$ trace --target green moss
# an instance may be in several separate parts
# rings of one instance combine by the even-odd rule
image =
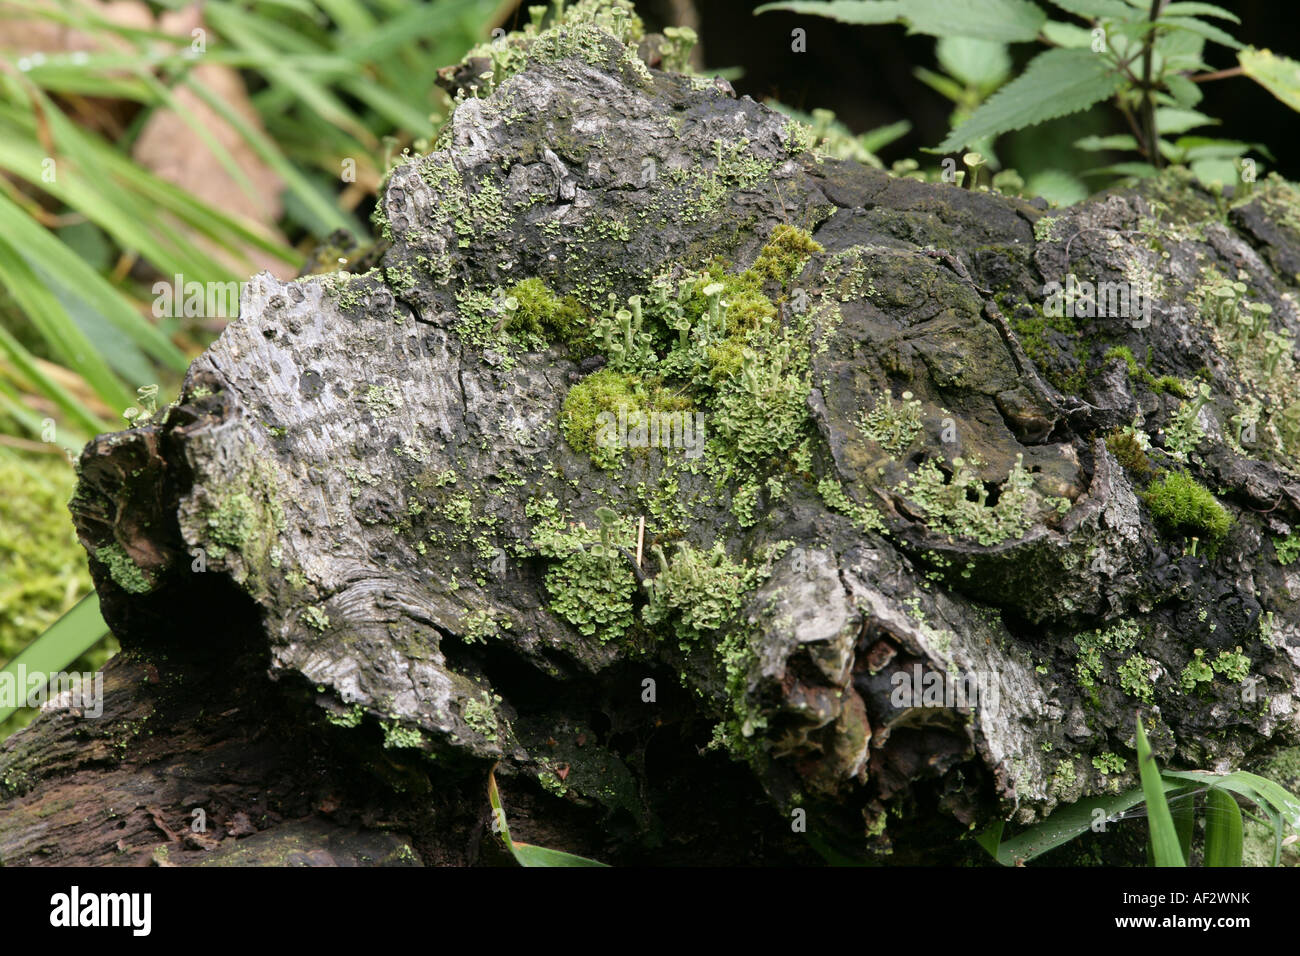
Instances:
[[[221,499],[217,506],[208,513],[206,524],[209,539],[217,546],[210,548],[210,555],[217,558],[225,557],[226,549],[243,549],[257,525],[257,510],[250,496],[243,492],[234,492]]]
[[[1184,472],[1170,471],[1154,482],[1142,495],[1156,520],[1170,531],[1203,538],[1214,545],[1222,541],[1228,534],[1232,521],[1231,516],[1210,492]]]
[[[78,541],[66,504],[76,483],[76,475],[62,457],[50,455],[31,456],[14,454],[0,457],[0,662],[10,659],[72,606],[73,601],[92,588],[85,553]],[[93,670],[102,664],[107,652],[98,652],[90,666],[76,666],[72,669]],[[139,580],[128,570],[129,580]],[[0,726],[10,730],[12,723]]]
[[[1104,775],[1112,775],[1122,773],[1126,770],[1127,763],[1125,759],[1112,752],[1105,752],[1091,759],[1093,766]]]
[[[526,340],[534,339],[544,342],[560,342],[579,347],[586,345],[591,332],[591,318],[574,296],[557,297],[541,279],[531,278],[515,284],[506,292],[506,303],[509,314],[505,327],[507,331]],[[514,309],[508,309],[513,301]]]
[[[1239,683],[1245,680],[1249,673],[1251,663],[1251,659],[1242,653],[1242,648],[1238,646],[1232,651],[1221,651],[1211,664],[1212,669],[1230,682]]]
[[[330,625],[330,619],[328,615],[321,607],[314,605],[306,608],[301,612],[299,618],[303,624],[315,630],[322,632]]]
[[[864,437],[875,442],[897,459],[901,457],[922,432],[921,403],[908,391],[903,391],[901,404],[895,405],[888,391],[879,398],[870,412],[859,418],[857,424]]]
[[[1104,356],[1104,361],[1111,361],[1117,359],[1123,361],[1126,366],[1128,374],[1132,379],[1139,376],[1141,370],[1138,362],[1130,349],[1126,346],[1116,346],[1108,350]]]
[[[1131,475],[1144,485],[1154,474],[1154,470],[1143,446],[1133,429],[1116,429],[1107,436],[1106,444],[1111,453]]]
[[[551,610],[574,626],[583,635],[597,637],[603,644],[623,639],[632,622],[637,583],[623,552],[631,543],[633,533],[630,522],[620,519],[607,509],[601,512],[604,520],[599,528],[589,530],[584,523],[572,524],[560,513],[553,498],[543,503],[531,503],[529,515],[542,518],[533,528],[533,541],[540,555],[553,560],[545,575]]]
[[[502,702],[501,697],[484,690],[479,697],[468,697],[462,704],[462,718],[469,727],[491,742],[495,742],[499,739],[500,731],[496,709],[496,705]]]
[[[363,722],[365,711],[360,705],[355,705],[340,712],[326,711],[326,719],[330,724],[340,727],[350,729],[357,727]]]
[[[812,255],[824,252],[824,248],[812,238],[808,231],[785,224],[780,224],[773,228],[767,242],[748,272],[763,282],[772,281],[784,288],[800,275]]]
[[[1091,690],[1102,675],[1105,667],[1105,655],[1110,651],[1124,656],[1135,647],[1141,635],[1141,629],[1136,621],[1124,620],[1105,630],[1095,630],[1075,635],[1074,640],[1077,647],[1076,673],[1080,686]],[[1134,674],[1130,679],[1130,683],[1134,683]],[[1136,666],[1129,664],[1130,671]]]
[[[384,738],[383,745],[385,749],[419,749],[423,747],[424,741],[422,734],[418,729],[403,726],[396,722],[381,722]]]
[[[624,415],[629,422],[637,416],[687,410],[691,404],[688,398],[664,388],[658,379],[644,380],[640,377],[608,369],[603,369],[583,379],[570,389],[564,400],[560,424],[567,442],[574,450],[587,453],[598,466],[609,470],[622,462],[624,447],[610,439],[614,437],[599,417],[607,413],[617,419]]]
[[[1151,674],[1155,666],[1154,662],[1141,655],[1132,655],[1117,668],[1121,688],[1131,696],[1147,703],[1154,702],[1154,689],[1151,679]]]
[[[859,505],[851,500],[840,483],[832,478],[822,478],[818,484],[818,491],[823,500],[829,508],[852,519],[862,531],[884,531],[884,525],[878,511],[867,505]]]
[[[478,610],[466,616],[463,625],[463,637],[468,642],[486,643],[489,638],[498,638],[504,630],[510,630],[513,626],[509,619],[503,619],[499,621],[487,610]]]

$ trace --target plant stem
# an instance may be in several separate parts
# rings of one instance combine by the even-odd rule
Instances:
[[[1244,71],[1241,66],[1234,67],[1214,72],[1188,76],[1189,80],[1194,83],[1200,83],[1213,81],[1232,77],[1242,75]]]
[[[1162,166],[1162,160],[1158,145],[1158,132],[1156,127],[1154,91],[1152,84],[1153,54],[1156,32],[1153,25],[1144,42],[1142,57],[1142,87],[1143,93],[1142,116],[1149,161],[1158,169]],[[1165,0],[1152,0],[1148,21],[1154,25]]]

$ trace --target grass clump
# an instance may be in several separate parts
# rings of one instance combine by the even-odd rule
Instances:
[[[1142,495],[1156,520],[1170,531],[1207,539],[1215,546],[1227,537],[1232,522],[1231,517],[1211,492],[1184,472],[1170,471],[1155,481]]]

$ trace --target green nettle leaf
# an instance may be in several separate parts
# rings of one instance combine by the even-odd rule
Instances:
[[[1165,85],[1174,100],[1181,106],[1189,109],[1197,105],[1203,97],[1203,92],[1198,84],[1179,74],[1167,74],[1164,78]]]
[[[1111,150],[1137,150],[1137,141],[1131,134],[1114,134],[1106,136],[1091,135],[1075,141],[1074,146],[1079,149],[1089,152],[1095,152]]]
[[[769,3],[757,8],[754,12],[780,11],[820,15],[846,23],[863,24],[905,23],[912,31],[938,37],[965,37],[1003,42],[1023,42],[1036,40],[1047,19],[1044,11],[1029,0],[964,0],[960,4],[947,0],[908,0],[902,3],[891,0],[836,0],[826,3],[802,2]]]
[[[1129,19],[1136,16],[1136,10],[1121,0],[1050,0],[1054,5],[1068,12],[1084,18],[1116,17],[1123,19]]]
[[[940,66],[952,76],[969,86],[984,90],[991,90],[1002,84],[1012,72],[1012,61],[1004,43],[967,37],[942,37],[936,42],[935,53]]]
[[[825,2],[813,2],[809,0],[791,0],[791,2],[767,3],[755,9],[754,14],[776,11],[808,14],[825,17],[844,23],[864,25],[874,25],[898,22],[903,15],[905,4],[896,0],[829,0]]]
[[[968,37],[1003,42],[1020,42],[1036,40],[1047,19],[1042,9],[1027,0],[966,0],[955,4],[948,0],[910,0],[905,5],[904,17],[913,31],[939,37],[946,36]]]
[[[1185,132],[1191,129],[1209,125],[1217,125],[1221,122],[1197,111],[1171,108],[1160,108],[1155,111],[1157,127],[1162,135],[1173,135]]]
[[[1237,802],[1229,792],[1219,788],[1211,788],[1207,794],[1205,836],[1204,863],[1205,867],[1241,867],[1243,858],[1243,824],[1241,811]]]
[[[1043,26],[1042,35],[1054,46],[1066,48],[1091,49],[1093,37],[1090,29],[1072,23],[1050,20]]]
[[[1162,16],[1206,16],[1224,19],[1237,24],[1241,22],[1239,17],[1221,7],[1212,4],[1197,2],[1174,2],[1165,7],[1162,11]]]
[[[1103,58],[1086,50],[1054,49],[1040,54],[1031,61],[1021,75],[1003,87],[973,113],[967,121],[948,135],[938,148],[940,152],[951,152],[986,136],[993,136],[1034,125],[1062,116],[1082,111],[1116,93],[1123,83],[1122,75],[1111,69]]]
[[[1245,48],[1239,52],[1238,58],[1244,74],[1260,84],[1278,99],[1294,110],[1300,111],[1300,63],[1287,57],[1276,55],[1267,50]]]
[[[1162,16],[1159,20],[1160,25],[1177,29],[1186,30],[1233,49],[1242,49],[1244,45],[1222,29],[1198,19],[1189,17],[1172,17]]]
[[[1142,718],[1139,714],[1136,721],[1136,746],[1138,757],[1139,772],[1147,806],[1151,845],[1155,865],[1162,867],[1183,867],[1187,865],[1182,853],[1179,836],[1165,795],[1166,785],[1157,766],[1142,723]]]

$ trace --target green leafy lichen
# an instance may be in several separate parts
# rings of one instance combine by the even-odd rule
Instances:
[[[740,607],[745,593],[755,582],[754,570],[730,560],[720,542],[707,551],[698,549],[688,542],[680,542],[671,563],[658,546],[654,550],[661,567],[660,573],[648,582],[649,602],[641,613],[648,626],[672,620],[679,638],[686,640],[704,631],[714,631],[723,626]]]
[[[146,593],[152,589],[153,583],[140,567],[134,562],[120,545],[115,542],[109,545],[97,548],[95,552],[95,558],[107,567],[113,580],[118,586],[131,593]]]
[[[934,531],[971,539],[987,546],[1022,536],[1031,525],[1032,479],[1024,467],[1022,456],[1018,455],[1009,476],[1000,484],[995,501],[972,465],[959,457],[952,460],[952,476],[945,475],[936,459],[928,459],[898,488],[898,492],[924,511],[926,524]]]

